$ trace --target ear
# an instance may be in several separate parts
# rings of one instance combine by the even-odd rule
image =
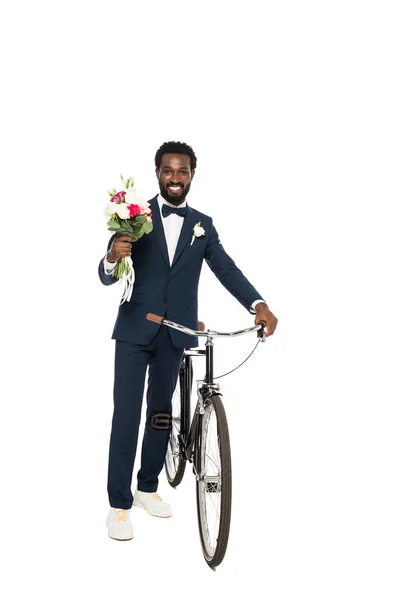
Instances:
[[[159,179],[159,169],[157,168],[156,167],[155,172],[157,179]]]
[[[194,168],[191,172],[191,178],[192,180],[195,174],[195,170]]]

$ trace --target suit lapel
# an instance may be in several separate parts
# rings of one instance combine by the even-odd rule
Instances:
[[[152,212],[152,218],[154,226],[152,233],[156,236],[163,257],[167,265],[170,266],[169,258],[163,224],[161,218],[160,211],[158,203],[157,196],[149,202]]]
[[[196,222],[196,218],[193,210],[188,206],[188,213],[184,219],[184,222],[181,231],[174,257],[171,267],[175,265],[182,253],[185,248],[191,239],[193,235],[193,229]]]

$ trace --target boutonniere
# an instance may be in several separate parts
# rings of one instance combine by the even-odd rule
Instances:
[[[205,235],[205,229],[199,225],[201,225],[201,222],[197,222],[199,223],[196,223],[193,229],[193,235],[192,240],[190,245],[192,245],[196,237],[199,237]]]

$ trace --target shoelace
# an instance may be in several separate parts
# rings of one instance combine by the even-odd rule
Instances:
[[[152,493],[153,498],[159,501],[162,501],[162,498],[156,493]]]
[[[119,522],[123,521],[127,521],[128,510],[126,509],[115,509],[117,520]]]

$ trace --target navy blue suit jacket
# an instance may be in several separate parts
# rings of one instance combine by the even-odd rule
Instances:
[[[210,217],[190,207],[184,221],[172,265],[170,265],[162,221],[156,195],[150,202],[154,229],[150,234],[145,235],[132,245],[132,258],[134,270],[134,285],[131,300],[120,305],[112,336],[113,339],[145,345],[156,335],[160,325],[146,320],[146,314],[150,312],[167,318],[193,329],[198,329],[198,286],[201,269],[204,259],[225,288],[249,311],[253,302],[263,296],[252,286],[225,251],[219,240],[217,232]],[[173,345],[181,349],[198,346],[198,338],[190,336],[174,329],[169,329]],[[103,258],[99,265],[98,271],[101,282],[106,286],[119,281],[112,275],[107,275],[104,270]],[[196,238],[191,246],[194,225],[200,221],[206,235]],[[109,250],[115,235],[112,235],[108,245]]]

